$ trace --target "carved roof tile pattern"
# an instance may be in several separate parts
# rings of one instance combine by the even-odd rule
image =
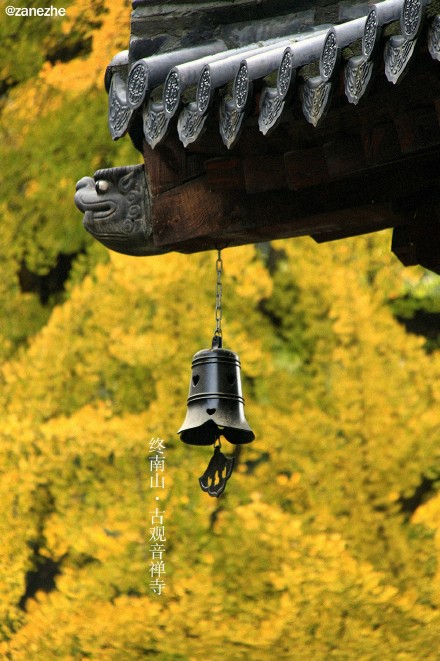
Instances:
[[[397,84],[404,74],[412,56],[426,16],[426,8],[429,3],[422,0],[385,0],[374,5],[361,17],[335,25],[311,27],[308,31],[230,48],[220,39],[132,61],[128,50],[114,57],[107,70],[106,83],[109,94],[109,129],[114,140],[126,134],[135,117],[142,113],[144,138],[152,149],[165,138],[172,117],[178,116],[176,124],[179,138],[185,147],[196,140],[201,134],[209,114],[218,112],[220,133],[226,148],[231,148],[238,139],[247,113],[255,104],[253,89],[256,81],[264,81],[259,96],[258,126],[263,135],[276,128],[294,95],[299,95],[305,119],[315,127],[323,117],[330,102],[332,89],[342,70],[346,96],[349,103],[357,104],[365,93],[371,79],[374,64],[383,56],[385,75],[391,84]],[[428,20],[428,50],[433,59],[440,61],[440,14]],[[397,33],[381,39],[382,29],[391,24],[398,27]],[[340,54],[348,47],[356,53],[345,59]],[[313,74],[309,77],[304,76],[306,64]]]

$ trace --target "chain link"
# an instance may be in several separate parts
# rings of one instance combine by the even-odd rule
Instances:
[[[216,329],[214,335],[221,338],[222,336],[222,330],[221,326],[222,318],[222,281],[221,281],[223,269],[223,262],[221,256],[221,250],[218,250],[218,255],[216,263],[217,280],[216,287],[216,302],[215,311]]]

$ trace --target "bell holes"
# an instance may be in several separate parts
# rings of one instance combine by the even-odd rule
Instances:
[[[229,374],[228,376],[227,374],[227,380],[228,382],[231,386],[235,384],[236,378],[237,377],[233,374]]]
[[[194,375],[192,378],[193,387],[194,386],[196,386],[199,381],[200,378],[199,375]]]
[[[216,408],[210,408],[206,409],[206,412],[209,414],[207,415],[212,415],[216,412]]]

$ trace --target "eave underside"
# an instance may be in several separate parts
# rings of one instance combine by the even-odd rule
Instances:
[[[347,70],[359,62],[351,48],[360,46],[350,42],[327,78],[316,68],[297,70],[295,83],[283,100],[283,110],[265,133],[262,129],[262,103],[270,83],[265,76],[249,80],[250,93],[245,108],[232,107],[240,112],[240,125],[229,142],[219,128],[219,117],[238,97],[227,85],[217,89],[196,139],[186,142],[181,135],[182,120],[178,113],[167,116],[161,136],[152,143],[146,132],[146,113],[161,112],[162,83],[148,91],[142,106],[133,109],[128,131],[138,147],[143,139],[143,151],[151,202],[154,244],[161,249],[189,252],[308,234],[320,242],[387,228],[395,228],[393,249],[405,264],[419,264],[440,271],[440,67],[432,35],[440,17],[425,14],[413,38],[400,39],[398,21],[383,25],[373,52],[363,56],[370,68],[367,81],[357,98],[347,98]],[[125,75],[141,57],[149,64],[148,48],[164,54],[200,43],[200,37],[225,40],[227,50],[241,46],[244,40],[271,39],[295,32],[313,35],[313,30],[343,25],[354,25],[359,16],[366,18],[372,6],[366,3],[297,3],[295,15],[288,12],[291,2],[250,2],[243,0],[227,6],[212,2],[188,3],[162,3],[134,2],[132,36]],[[304,91],[323,84],[329,86],[324,106],[317,117],[307,117],[304,108]],[[393,80],[391,49],[402,45],[408,57]],[[181,95],[179,113],[187,110],[188,99]],[[403,13],[404,1],[393,3]],[[226,104],[228,89],[232,100]]]

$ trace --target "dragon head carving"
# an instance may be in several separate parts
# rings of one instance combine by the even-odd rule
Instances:
[[[79,210],[84,212],[83,225],[90,234],[108,248],[117,252],[136,256],[162,254],[162,251],[154,247],[151,238],[152,231],[149,210],[149,199],[147,190],[143,165],[136,165],[98,170],[93,177],[83,177],[76,185],[75,203]]]

